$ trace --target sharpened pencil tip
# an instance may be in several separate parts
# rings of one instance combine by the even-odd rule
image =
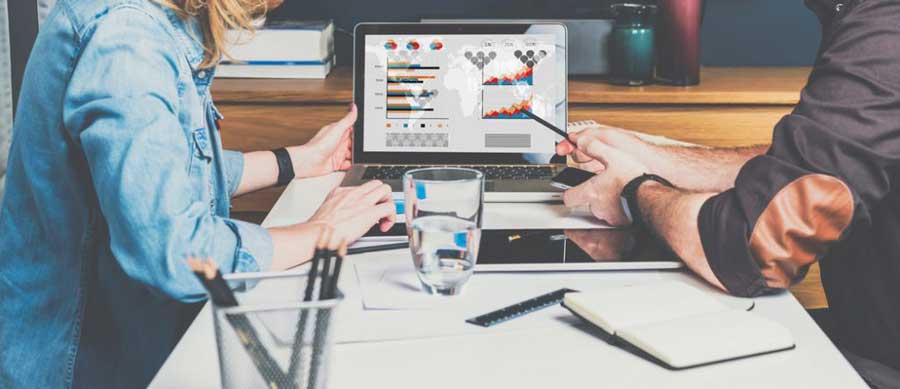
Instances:
[[[319,235],[317,239],[315,244],[315,248],[316,250],[320,250],[324,248],[327,237],[328,230],[328,226],[324,225],[319,229]]]
[[[218,270],[217,264],[211,258],[207,258],[204,262],[205,266],[204,267],[204,273],[207,279],[214,279]]]
[[[193,257],[189,257],[187,260],[188,265],[194,273],[203,273],[204,271],[204,267],[202,262],[198,259]]]

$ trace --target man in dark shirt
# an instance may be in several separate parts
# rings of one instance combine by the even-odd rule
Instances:
[[[804,276],[809,265],[818,260],[835,328],[829,335],[847,354],[852,363],[857,356],[892,369],[900,370],[900,0],[807,0],[807,4],[819,17],[823,26],[822,42],[813,70],[796,108],[775,126],[771,147],[724,149],[652,146],[621,130],[605,127],[591,129],[572,135],[578,149],[563,141],[556,151],[601,172],[592,180],[566,192],[565,201],[569,206],[589,205],[594,215],[613,224],[629,223],[620,201],[620,193],[632,200],[627,207],[637,223],[663,238],[691,269],[711,283],[736,295],[753,296],[786,288]],[[655,177],[644,177],[645,172],[671,180],[672,186]],[[866,377],[875,385],[879,378]]]

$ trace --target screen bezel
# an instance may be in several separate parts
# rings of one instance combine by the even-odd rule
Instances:
[[[365,90],[364,83],[365,61],[365,36],[370,35],[387,35],[391,34],[404,35],[433,34],[447,35],[458,34],[527,34],[532,27],[537,26],[554,29],[556,40],[555,45],[567,56],[567,32],[564,24],[549,23],[465,23],[461,24],[425,23],[359,23],[354,30],[354,70],[353,74],[354,100],[358,108],[358,118],[354,126],[353,163],[380,164],[422,164],[426,165],[461,164],[515,165],[528,164],[546,164],[550,161],[540,161],[541,154],[506,153],[413,152],[380,152],[364,151],[364,118]],[[568,118],[568,86],[566,81],[562,117],[556,119],[554,124],[565,129]],[[568,61],[566,57],[564,71],[568,74]],[[541,30],[542,35],[548,33]]]

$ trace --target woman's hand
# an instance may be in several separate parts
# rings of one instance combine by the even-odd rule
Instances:
[[[336,240],[351,243],[357,240],[377,223],[383,232],[388,231],[396,221],[396,210],[390,186],[377,181],[371,181],[357,187],[341,187],[334,190],[307,223],[325,225],[333,228]]]
[[[269,233],[273,240],[274,248],[272,269],[277,270],[292,268],[310,259],[313,254],[316,242],[325,230],[330,230],[332,234],[331,241],[349,244],[357,240],[373,226],[379,224],[382,231],[386,231],[392,227],[396,219],[395,208],[389,186],[377,181],[371,181],[357,187],[340,187],[330,193],[318,210],[307,222],[288,226],[270,228]]]
[[[378,181],[371,181],[357,187],[343,187],[335,189],[307,222],[288,226],[268,228],[274,247],[272,270],[281,270],[291,268],[303,263],[312,257],[317,240],[326,229],[332,232],[331,241],[349,244],[357,240],[377,223],[384,232],[392,227],[396,219],[395,209],[390,187]]]
[[[350,109],[346,116],[337,122],[325,126],[306,144],[287,148],[293,162],[293,169],[297,178],[304,178],[320,176],[349,169],[351,165],[352,149],[352,134],[357,115],[356,105],[351,104]]]

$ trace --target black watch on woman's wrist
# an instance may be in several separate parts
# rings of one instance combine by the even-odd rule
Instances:
[[[289,153],[286,148],[280,148],[271,151],[275,154],[278,170],[277,186],[282,186],[286,185],[292,181],[295,177],[295,173],[293,169],[293,164]]]
[[[638,188],[647,181],[654,181],[672,188],[676,187],[670,181],[658,175],[645,173],[633,179],[625,185],[620,196],[622,201],[623,208],[629,218],[632,222],[633,227],[640,228],[644,226],[644,221],[640,211],[637,196]]]

